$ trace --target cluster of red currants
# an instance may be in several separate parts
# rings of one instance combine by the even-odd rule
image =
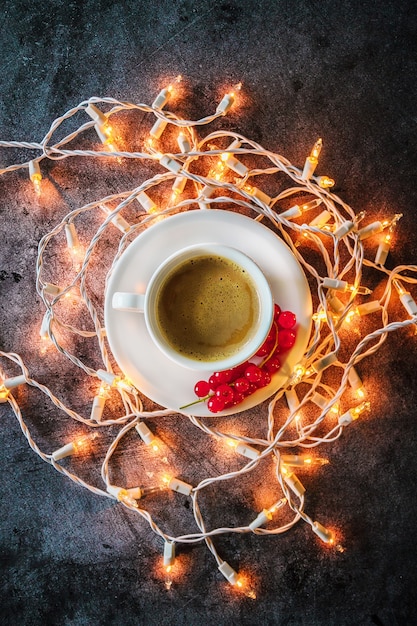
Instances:
[[[213,373],[208,380],[199,380],[194,387],[194,391],[199,399],[197,402],[207,401],[207,407],[210,412],[215,413],[239,404],[247,397],[259,389],[267,386],[271,381],[272,375],[279,371],[283,354],[292,348],[296,339],[296,315],[290,311],[281,311],[279,306],[275,303],[274,319],[268,335],[265,341],[256,353],[258,363],[249,361],[230,369]]]

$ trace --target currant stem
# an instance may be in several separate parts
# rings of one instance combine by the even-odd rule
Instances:
[[[199,403],[207,401],[208,399],[214,395],[215,394],[209,394],[204,397],[200,398],[199,398],[196,400],[183,406],[179,407],[179,410],[182,410],[190,407]]]
[[[278,346],[278,333],[279,333],[277,324],[274,320],[273,325],[276,330],[276,335],[275,342],[273,348],[270,352],[262,361],[259,365],[259,368],[262,369],[262,368],[265,364],[273,355]]]

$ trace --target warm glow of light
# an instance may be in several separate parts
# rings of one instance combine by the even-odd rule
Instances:
[[[394,279],[393,278],[392,283],[397,291],[398,295],[401,296],[402,296],[409,293],[403,286],[399,280],[398,279]]]
[[[41,195],[41,183],[42,177],[40,174],[36,174],[32,176],[32,179],[31,179],[34,186],[35,192],[38,197]]]
[[[314,313],[312,317],[313,321],[318,321],[322,322],[327,320],[327,315],[325,310],[323,309],[319,311],[315,313]]]
[[[340,408],[338,403],[336,403],[331,407],[330,412],[338,416],[340,411]]]
[[[310,154],[310,158],[313,160],[317,160],[322,148],[322,140],[323,139],[319,138],[314,145],[312,149]]]
[[[355,393],[358,398],[359,399],[363,399],[365,397],[366,393],[364,388],[362,387],[361,387],[357,389]]]
[[[329,188],[333,187],[335,184],[335,180],[325,176],[321,176],[320,178],[319,176],[319,186],[326,189]]]
[[[242,87],[242,82],[240,82],[233,86],[232,91],[229,92],[229,94],[233,97],[234,97],[236,96],[236,92],[240,92]]]
[[[353,320],[354,322],[355,317],[357,317],[357,308],[353,308],[355,309],[351,309],[347,314],[344,321],[346,322],[344,323],[351,324]]]
[[[113,133],[113,129],[110,125],[106,123],[103,127],[102,130],[105,135],[109,138],[111,137]]]
[[[239,576],[234,586],[247,597],[251,599],[256,599],[256,592],[249,585],[249,581],[247,577],[239,574]]]
[[[351,414],[353,419],[356,419],[363,413],[370,410],[370,402],[368,401],[364,401],[359,405],[349,410]]]
[[[177,75],[173,82],[174,83],[169,84],[167,88],[171,95],[175,90],[178,85],[179,85],[182,80],[182,75]]]
[[[82,263],[84,259],[85,253],[83,247],[79,245],[76,245],[69,248],[68,248],[74,267],[77,272],[81,269]]]
[[[92,433],[92,434],[79,437],[73,441],[74,448],[76,453],[85,453],[91,450],[91,441],[96,438],[96,433]]]

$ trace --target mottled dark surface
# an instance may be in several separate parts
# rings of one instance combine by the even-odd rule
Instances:
[[[40,141],[54,118],[90,96],[112,96],[121,100],[150,103],[165,81],[180,72],[185,77],[190,99],[182,106],[191,120],[212,111],[227,86],[242,80],[246,97],[243,107],[223,120],[226,128],[235,129],[301,165],[310,146],[321,135],[324,141],[321,169],[337,180],[336,192],[357,211],[365,210],[371,215],[405,213],[389,265],[415,262],[417,251],[416,203],[417,131],[415,78],[417,74],[417,14],[413,1],[249,1],[212,2],[184,0],[151,2],[3,0],[0,10],[0,48],[1,80],[0,139]],[[345,551],[342,555],[324,550],[301,523],[283,537],[227,536],[216,540],[219,551],[236,568],[248,570],[257,582],[257,600],[238,597],[217,572],[214,561],[205,546],[182,550],[185,576],[167,592],[155,570],[162,543],[126,509],[82,489],[57,473],[30,450],[9,407],[0,406],[1,580],[0,624],[76,626],[158,624],[237,624],[411,626],[417,623],[416,605],[417,571],[416,559],[417,523],[416,386],[417,338],[408,330],[395,335],[360,371],[369,380],[373,414],[344,433],[343,438],[325,450],[332,464],[321,470],[322,480],[307,477],[309,514],[343,528]],[[53,364],[38,361],[35,334],[42,313],[33,282],[38,239],[71,209],[132,184],[133,166],[122,173],[114,167],[97,180],[85,162],[47,166],[56,194],[43,209],[35,202],[24,171],[0,178],[0,349],[22,353],[32,374],[84,411],[82,394],[76,389],[80,374],[57,357]],[[48,452],[59,444],[66,425],[44,397],[21,389],[16,394],[37,442]],[[185,442],[182,453],[184,466],[208,465],[199,455],[205,443],[190,428],[171,419],[173,436]],[[235,522],[248,503],[243,494],[241,501],[232,498],[222,514],[210,513],[209,523]],[[179,531],[191,518],[186,498],[178,497],[170,513]],[[1,150],[2,165],[28,157],[26,153]],[[131,438],[132,459],[137,447]],[[256,410],[246,419],[256,421]],[[74,466],[83,475],[80,462]]]

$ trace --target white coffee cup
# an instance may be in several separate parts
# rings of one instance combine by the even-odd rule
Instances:
[[[273,319],[274,305],[271,290],[266,278],[254,261],[242,252],[234,248],[213,243],[195,245],[184,248],[172,255],[156,268],[147,285],[144,293],[114,292],[112,299],[112,309],[134,313],[143,313],[147,330],[156,346],[169,358],[179,365],[190,369],[199,370],[221,371],[236,366],[252,357],[263,343],[270,329]],[[162,290],[179,268],[184,267],[187,262],[194,263],[203,257],[213,257],[222,259],[236,267],[246,275],[245,279],[251,287],[252,298],[256,298],[256,316],[246,336],[236,349],[230,349],[228,354],[211,355],[208,359],[204,356],[192,356],[184,350],[172,344],[158,321],[158,299]],[[232,305],[228,302],[224,305],[225,309]],[[210,314],[210,322],[216,323]]]

